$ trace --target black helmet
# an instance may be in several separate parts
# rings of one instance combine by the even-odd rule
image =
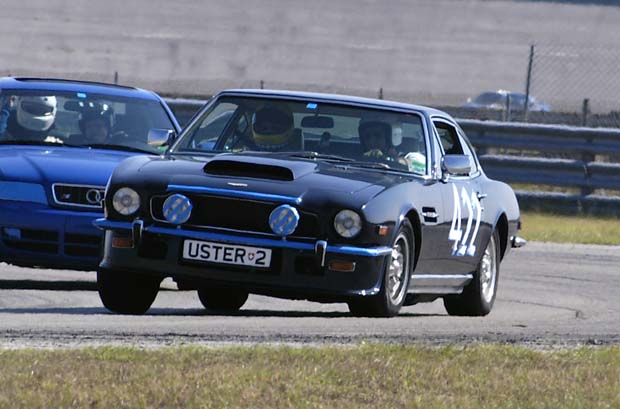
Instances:
[[[90,104],[81,111],[80,118],[79,122],[78,122],[80,130],[84,135],[85,131],[85,127],[86,123],[96,120],[102,120],[109,132],[111,125],[111,111],[110,107],[106,104]]]

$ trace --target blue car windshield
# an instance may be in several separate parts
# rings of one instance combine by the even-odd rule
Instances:
[[[131,150],[158,153],[158,148],[148,145],[148,132],[152,129],[167,129],[174,130],[174,125],[161,103],[155,100],[75,92],[28,91],[3,89],[0,95],[0,144],[46,144]]]
[[[402,113],[389,110],[364,108],[352,105],[321,103],[310,100],[305,101],[247,96],[222,96],[212,103],[208,109],[185,131],[171,150],[171,154],[230,153],[253,152],[286,154],[297,157],[319,160],[345,161],[355,165],[367,164],[369,168],[384,169],[395,169],[420,174],[427,173],[427,151],[422,116],[416,113]]]

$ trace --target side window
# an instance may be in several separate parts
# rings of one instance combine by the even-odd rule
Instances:
[[[457,131],[454,127],[447,123],[439,121],[434,121],[434,125],[437,131],[441,145],[445,154],[464,154],[463,148],[461,146],[458,135]]]
[[[473,174],[477,173],[478,169],[478,166],[471,146],[462,139],[461,140],[461,144],[464,151],[464,154],[468,156],[469,158],[471,170],[470,175]]]
[[[444,154],[450,154],[465,155],[469,157],[471,170],[469,176],[478,172],[478,166],[472,148],[459,134],[456,128],[452,125],[446,122],[440,121],[434,121],[433,123],[436,129]]]

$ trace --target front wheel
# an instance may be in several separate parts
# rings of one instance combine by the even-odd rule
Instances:
[[[97,280],[99,296],[104,306],[109,310],[116,313],[138,315],[144,314],[150,307],[155,299],[161,282],[160,278],[143,275],[128,274],[122,271],[108,270],[101,269],[97,271]]]
[[[349,309],[352,314],[356,316],[387,317],[392,317],[398,315],[406,296],[410,277],[413,266],[413,254],[415,254],[415,244],[413,230],[409,221],[405,220],[398,231],[384,273],[384,278],[381,290],[377,295],[369,297],[353,300],[348,303]]]
[[[490,313],[496,297],[499,275],[500,255],[499,238],[499,234],[496,229],[491,237],[472,280],[463,290],[462,294],[456,295],[452,295],[444,297],[444,305],[449,315],[462,316],[484,316]]]
[[[201,302],[204,307],[209,310],[226,312],[237,311],[243,306],[247,299],[249,294],[247,290],[236,288],[202,287],[198,289],[198,295]]]

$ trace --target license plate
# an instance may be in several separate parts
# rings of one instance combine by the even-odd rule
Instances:
[[[266,268],[270,266],[272,250],[270,249],[228,244],[222,243],[192,240],[185,240],[183,247],[183,259],[208,262],[248,266]]]

